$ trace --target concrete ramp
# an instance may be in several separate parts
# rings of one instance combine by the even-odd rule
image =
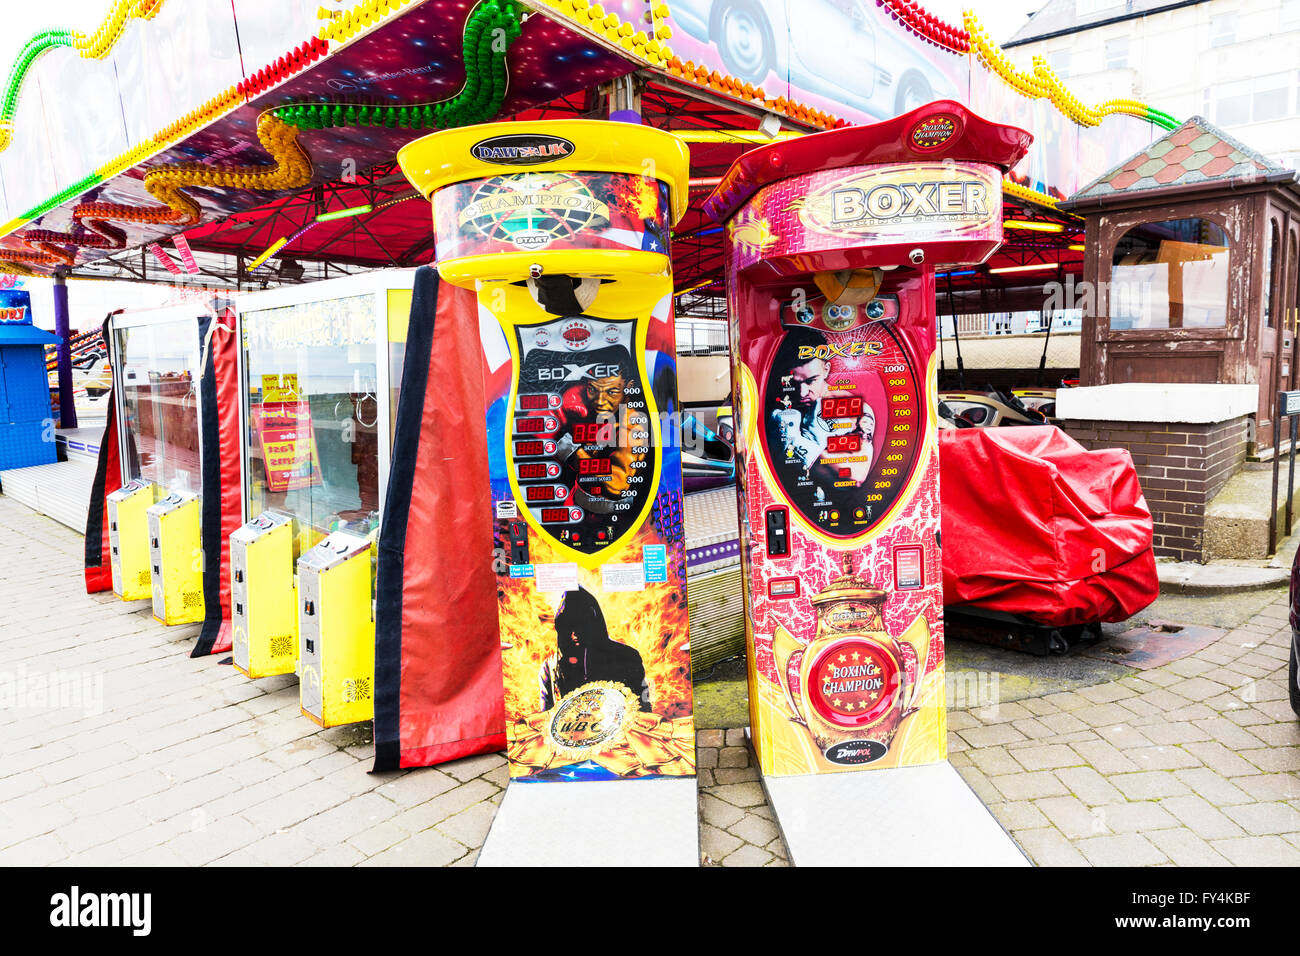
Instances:
[[[1024,867],[1032,864],[949,762],[924,766],[790,777],[765,777],[763,782],[793,866],[827,866]]]
[[[693,776],[639,780],[571,782],[513,782],[508,786],[476,865],[482,867],[527,866],[566,867],[699,867],[699,860],[696,780]]]

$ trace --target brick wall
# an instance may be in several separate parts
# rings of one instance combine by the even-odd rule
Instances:
[[[1062,429],[1086,448],[1125,448],[1130,452],[1155,526],[1155,554],[1183,561],[1204,561],[1204,517],[1207,504],[1244,462],[1247,452],[1248,416],[1242,416],[1224,422],[1208,424],[1122,422],[1074,420],[1060,422]]]

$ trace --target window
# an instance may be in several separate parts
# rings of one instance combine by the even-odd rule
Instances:
[[[1227,236],[1217,224],[1203,219],[1181,219],[1143,224],[1128,231],[1118,242],[1113,256],[1109,308],[1111,330],[1186,328],[1220,328],[1226,325],[1229,252]]]
[[[1235,31],[1235,18],[1233,14],[1221,14],[1211,18],[1210,33],[1210,47],[1221,47],[1233,44],[1236,40]]]
[[[1215,124],[1225,127],[1239,126],[1255,122],[1265,122],[1288,117],[1291,113],[1292,86],[1297,82],[1290,73],[1257,76],[1253,79],[1220,84],[1213,92],[1213,98],[1208,91],[1205,98],[1207,114]]]
[[[1105,41],[1105,65],[1107,70],[1122,69],[1127,68],[1129,64],[1129,39],[1125,36]]]
[[[325,534],[343,522],[377,522],[379,502],[378,442],[377,321],[375,295],[368,294],[245,312],[243,316],[246,347],[245,372],[249,406],[246,467],[250,516],[271,508],[297,516],[302,526]]]
[[[199,371],[199,326],[197,316],[182,314],[179,318],[113,327],[122,408],[120,417],[123,429],[122,456],[126,479],[142,478],[162,486],[162,494],[178,491],[201,491],[200,440],[198,396]]]
[[[1272,307],[1275,297],[1279,278],[1276,267],[1278,263],[1279,231],[1275,220],[1271,225],[1271,239],[1265,251],[1264,279],[1263,322],[1265,329],[1271,329],[1273,325],[1272,318]]]
[[[1247,124],[1251,122],[1251,95],[1242,94],[1223,96],[1216,101],[1214,107],[1214,115],[1216,124],[1223,127],[1228,127]]]
[[[1058,77],[1065,78],[1070,77],[1071,63],[1071,51],[1067,49],[1062,50],[1050,53],[1047,58],[1049,66]]]
[[[1288,114],[1289,90],[1284,86],[1262,90],[1255,93],[1253,97],[1251,117],[1253,122],[1260,122],[1285,118]]]

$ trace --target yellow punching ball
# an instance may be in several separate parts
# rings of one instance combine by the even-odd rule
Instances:
[[[857,305],[867,303],[875,297],[880,287],[883,276],[882,269],[859,269],[828,271],[816,273],[813,278],[818,288],[823,294],[829,304]]]

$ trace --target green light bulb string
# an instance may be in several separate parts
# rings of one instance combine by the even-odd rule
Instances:
[[[362,126],[413,129],[442,129],[488,121],[500,112],[508,87],[507,52],[521,33],[524,8],[514,0],[481,0],[466,18],[462,48],[465,78],[462,88],[450,98],[434,102],[382,106],[338,101],[284,104],[264,110],[284,124],[302,130]],[[75,247],[125,248],[125,235],[106,225],[105,220],[140,222],[141,213],[157,214],[163,207],[143,209],[118,204],[82,203],[73,209],[73,229],[65,234],[48,230],[29,230],[20,236],[34,252],[0,252],[0,261],[42,265],[75,264]],[[184,191],[185,185],[200,185],[221,167],[205,166],[196,170],[194,183],[176,182],[167,203],[178,216],[185,211],[176,204],[194,202]],[[103,180],[91,176],[59,194],[66,200],[100,184]],[[166,165],[153,168],[148,175],[172,173],[177,167]],[[300,181],[289,189],[306,185]]]

